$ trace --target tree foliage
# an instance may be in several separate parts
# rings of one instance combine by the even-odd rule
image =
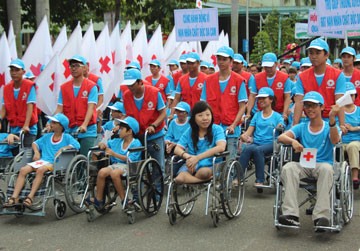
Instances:
[[[251,54],[250,57],[251,62],[252,62],[256,63],[261,61],[261,58],[264,53],[272,51],[272,47],[269,34],[265,31],[259,31],[254,37],[254,49],[253,49]]]

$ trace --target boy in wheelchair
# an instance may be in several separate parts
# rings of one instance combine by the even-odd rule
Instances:
[[[119,138],[115,138],[108,141],[107,144],[99,143],[100,149],[104,150],[106,155],[110,156],[111,165],[100,169],[97,175],[96,186],[96,194],[94,198],[87,197],[85,202],[89,205],[92,204],[99,209],[103,208],[105,203],[104,197],[104,193],[106,178],[110,176],[117,192],[123,204],[125,197],[125,190],[122,183],[121,176],[127,175],[127,155],[128,149],[140,147],[142,146],[140,141],[134,137],[139,133],[139,123],[132,117],[129,116],[122,120],[118,120],[120,123]],[[141,160],[141,152],[137,151],[129,154],[130,161],[137,161]],[[128,202],[127,206],[132,203]]]
[[[34,162],[28,164],[20,169],[16,182],[14,190],[12,195],[4,206],[7,207],[12,207],[19,203],[19,195],[25,184],[26,176],[30,173],[35,171],[36,175],[32,185],[31,190],[23,202],[24,206],[31,207],[36,192],[40,187],[45,173],[53,170],[54,157],[59,155],[64,150],[74,148],[78,150],[80,149],[80,145],[78,141],[74,139],[71,135],[67,133],[69,122],[68,118],[63,113],[59,113],[53,116],[46,116],[50,121],[50,128],[52,132],[44,135],[32,144],[32,148],[34,152],[33,158]]]
[[[296,152],[302,152],[304,148],[317,148],[316,161],[316,168],[304,168],[297,162],[290,162],[282,167],[281,178],[285,192],[282,207],[282,215],[279,216],[279,224],[290,226],[300,226],[299,219],[299,209],[297,197],[297,192],[299,188],[300,180],[307,177],[315,177],[317,180],[317,200],[312,214],[312,218],[317,231],[321,231],[320,227],[329,227],[330,221],[330,198],[333,185],[333,146],[340,141],[339,129],[336,125],[335,117],[339,114],[340,109],[338,105],[332,106],[329,116],[329,122],[322,120],[322,112],[324,109],[324,100],[321,94],[312,90],[304,95],[303,102],[304,109],[309,121],[298,124],[278,137],[278,142],[291,145]]]

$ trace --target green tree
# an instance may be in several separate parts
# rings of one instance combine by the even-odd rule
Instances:
[[[259,31],[254,37],[254,48],[250,56],[250,61],[256,63],[261,61],[261,58],[264,53],[272,51],[272,48],[269,34],[265,31]]]

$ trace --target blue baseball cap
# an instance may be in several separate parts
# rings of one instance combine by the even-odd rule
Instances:
[[[351,55],[351,56],[355,56],[356,54],[356,52],[354,48],[350,47],[347,47],[343,48],[340,54],[340,56],[345,53]]]
[[[209,68],[209,63],[207,61],[203,61],[203,59],[200,64],[200,67],[204,67]]]
[[[234,55],[234,59],[233,57],[234,61],[235,62],[240,63],[244,63],[245,59],[244,58],[241,54],[237,53],[235,54]]]
[[[112,105],[107,107],[109,107],[109,109],[121,112],[121,113],[126,114],[124,106],[122,102],[116,102]]]
[[[88,64],[87,63],[87,61],[83,56],[79,55],[74,55],[72,58],[68,59],[68,62],[71,63],[71,61],[75,61],[80,63],[84,65]]]
[[[260,89],[257,96],[256,97],[256,98],[263,97],[270,97],[268,96],[274,97],[274,93],[272,89],[268,87],[264,87]]]
[[[355,61],[353,62],[360,62],[360,54],[357,54],[355,57]]]
[[[210,63],[209,65],[209,69],[214,69],[215,71],[215,67],[213,63]]]
[[[191,109],[189,104],[185,102],[182,101],[180,102],[175,106],[175,110],[184,111],[188,113],[189,115],[190,113],[190,111]]]
[[[180,63],[186,63],[186,62],[188,55],[187,53],[180,55],[179,60]]]
[[[306,93],[303,99],[303,102],[310,102],[319,104],[323,105],[324,103],[324,99],[322,95],[319,92],[313,91]]]
[[[66,133],[69,129],[68,127],[69,125],[69,120],[66,115],[65,115],[62,113],[58,113],[53,116],[46,116],[49,120],[60,123],[63,128],[64,128],[64,129]]]
[[[302,58],[300,61],[300,66],[311,67],[312,65],[312,64],[309,57],[304,57],[306,58]]]
[[[295,61],[291,63],[291,67],[293,67],[297,69],[298,71],[300,68],[300,62],[296,61]]]
[[[139,132],[139,125],[138,121],[134,118],[130,116],[129,116],[124,119],[115,119],[120,122],[120,126],[122,124],[128,125],[134,133],[134,134],[138,134]]]
[[[318,38],[312,41],[307,49],[307,50],[311,48],[313,48],[317,50],[326,50],[324,51],[329,52],[329,48],[328,43],[324,40],[320,38]]]
[[[326,64],[331,66],[331,64],[332,64],[330,59],[329,58],[326,60]]]
[[[228,46],[223,46],[221,47],[217,50],[217,51],[215,55],[217,56],[221,56],[226,57],[234,58],[234,52],[232,48]]]
[[[25,69],[25,65],[23,61],[22,60],[17,58],[17,59],[12,60],[10,63],[9,67],[14,67],[19,69],[23,69],[23,70]]]
[[[287,59],[283,61],[283,64],[291,64],[292,60],[288,59]]]
[[[179,61],[175,59],[171,59],[167,65],[175,65],[179,66]]]
[[[357,94],[356,88],[355,87],[353,83],[351,82],[346,82],[346,92],[352,94]]]
[[[338,64],[342,65],[342,60],[340,58],[336,58],[334,61],[334,63],[338,63]]]
[[[139,71],[141,70],[141,66],[140,66],[139,62],[135,61],[131,61],[126,67],[126,69],[138,69]]]
[[[161,64],[159,60],[155,59],[154,59],[150,61],[149,65],[154,65],[160,67],[161,67]]]
[[[24,74],[24,78],[27,79],[35,78],[36,76],[31,72],[33,71],[28,71]]]
[[[276,61],[277,63],[277,57],[274,53],[270,52],[269,53],[265,53],[262,58],[262,62],[261,66],[264,67],[272,67],[275,63]]]
[[[187,62],[191,62],[193,63],[197,61],[200,62],[200,58],[199,54],[194,52],[191,52],[187,54],[186,62],[187,60]]]
[[[129,86],[134,84],[137,80],[142,79],[142,77],[141,73],[138,69],[134,69],[132,68],[127,70],[126,70],[124,74],[124,80],[121,84],[121,85],[125,85]]]

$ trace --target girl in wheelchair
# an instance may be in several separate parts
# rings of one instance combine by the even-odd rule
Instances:
[[[122,120],[118,120],[120,123],[119,138],[115,138],[108,141],[107,144],[99,143],[100,149],[105,150],[105,152],[110,158],[111,165],[100,169],[97,176],[96,185],[96,194],[94,198],[86,197],[86,202],[88,205],[93,204],[96,208],[101,209],[104,205],[105,202],[104,197],[104,193],[106,178],[110,176],[123,205],[123,201],[125,197],[125,190],[122,183],[121,176],[127,175],[127,155],[128,149],[133,148],[142,147],[141,143],[138,139],[134,138],[139,131],[139,123],[132,117],[129,116]],[[141,151],[130,153],[129,157],[131,161],[137,161],[141,160]]]
[[[20,169],[16,182],[14,190],[12,195],[4,206],[9,207],[13,206],[19,203],[19,195],[25,184],[26,176],[30,173],[35,171],[36,175],[32,185],[31,190],[23,202],[24,206],[31,207],[36,192],[40,187],[45,173],[53,170],[54,157],[60,154],[62,150],[73,148],[80,150],[80,143],[74,139],[70,134],[64,133],[68,130],[69,120],[63,113],[59,113],[54,116],[46,116],[50,121],[50,128],[52,132],[44,135],[32,144],[32,148],[34,152],[33,158],[34,162],[28,164]]]
[[[186,163],[179,170],[175,179],[176,184],[180,184],[197,183],[209,180],[213,176],[212,165],[212,159],[211,157],[218,153],[225,151],[226,145],[226,141],[224,131],[221,126],[215,125],[213,122],[213,114],[210,106],[205,101],[199,101],[194,106],[191,113],[190,123],[190,127],[184,132],[175,148],[174,153],[182,158],[186,159]]]

